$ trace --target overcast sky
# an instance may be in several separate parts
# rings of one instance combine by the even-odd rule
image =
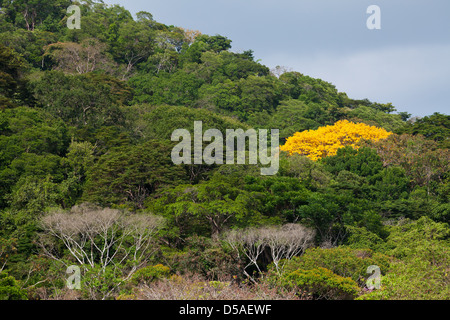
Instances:
[[[109,4],[120,4],[134,14],[140,11],[149,11],[157,21],[167,24],[200,31],[205,34],[212,35],[220,34],[232,40],[232,51],[241,52],[250,49],[254,51],[254,57],[270,68],[280,65],[313,77],[320,78],[335,85],[339,91],[346,92],[350,98],[359,99],[367,98],[372,101],[383,103],[391,102],[400,111],[405,111],[418,116],[430,115],[434,112],[449,114],[450,78],[450,0],[442,0],[262,0],[104,0]],[[365,24],[370,15],[366,11],[370,5],[378,5],[381,10],[381,30],[369,30]]]

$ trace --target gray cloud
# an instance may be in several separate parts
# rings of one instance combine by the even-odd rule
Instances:
[[[380,102],[392,102],[399,111],[407,111],[416,115],[424,115],[436,112],[448,113],[450,106],[447,99],[450,83],[449,62],[450,28],[450,1],[445,0],[299,0],[154,0],[150,2],[142,0],[107,0],[104,2],[121,4],[133,13],[143,10],[151,12],[158,21],[198,30],[207,34],[220,34],[231,38],[234,51],[254,50],[255,56],[268,66],[284,65],[302,73],[321,78],[336,85],[338,90],[347,92],[351,98],[366,98]],[[367,7],[373,3],[381,7],[382,30],[370,30],[366,29]]]
[[[450,55],[450,44],[448,45],[427,45],[383,47],[377,50],[359,51],[349,54],[340,55],[336,54],[298,55],[292,55],[280,53],[267,58],[265,62],[269,65],[283,64],[310,76],[321,78],[334,84],[339,90],[347,93],[350,97],[358,99],[368,98],[373,101],[386,102],[392,102],[399,111],[407,111],[414,114],[423,116],[435,111],[445,112],[449,107],[446,99],[441,105],[437,96],[445,94],[449,87],[450,63],[445,63]]]

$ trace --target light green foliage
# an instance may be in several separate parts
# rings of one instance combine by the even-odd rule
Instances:
[[[76,42],[80,42],[85,39],[94,38],[98,39],[103,42],[116,41],[117,39],[117,32],[121,26],[133,20],[131,13],[123,7],[119,5],[108,5],[102,2],[89,2],[80,6],[82,19],[82,25],[81,29],[71,29],[64,27],[58,30],[63,41]],[[62,21],[66,23],[66,18]]]
[[[120,285],[124,282],[121,275],[120,271],[115,268],[109,266],[105,268],[101,268],[100,266],[86,268],[81,277],[81,293],[84,298],[90,300],[106,300],[111,299],[118,294]]]
[[[434,222],[425,216],[416,221],[405,221],[391,227],[391,232],[387,240],[384,251],[398,259],[391,264],[389,272],[381,280],[382,288],[361,297],[361,299],[378,299],[437,300],[448,300],[450,296],[450,279],[449,275],[450,255],[450,229],[448,224]]]
[[[399,221],[397,225],[392,226],[390,229],[390,234],[387,240],[385,252],[400,259],[414,256],[419,254],[423,255],[424,254],[435,246],[448,245],[450,237],[450,229],[448,224],[435,222],[427,217],[422,217],[415,221]]]
[[[299,269],[282,276],[280,283],[287,287],[292,287],[298,290],[298,295],[305,297],[312,295],[316,299],[339,300],[350,300],[355,298],[359,292],[359,288],[355,282],[349,278],[337,275],[325,268],[317,267],[317,268],[306,270]]]
[[[149,283],[153,281],[155,281],[159,279],[166,278],[170,275],[170,268],[161,264],[156,264],[158,265],[144,267],[136,271],[133,275],[131,279],[132,282],[136,284],[141,283]]]
[[[359,284],[362,288],[365,284],[365,280],[370,276],[366,272],[368,267],[372,265],[376,265],[380,267],[382,274],[386,274],[390,267],[390,257],[386,255],[367,249],[354,249],[343,246],[328,249],[324,248],[311,248],[306,250],[305,254],[299,257],[296,257],[286,263],[285,268],[285,272],[291,272],[298,269],[305,270],[310,270],[319,267],[325,268],[342,277],[348,277]]]
[[[68,152],[64,160],[64,164],[71,169],[73,174],[77,180],[82,181],[85,179],[88,170],[94,163],[94,155],[95,147],[91,143],[87,142],[78,142],[72,141],[68,149]]]
[[[230,40],[223,36],[217,35],[216,36],[200,35],[195,40],[193,44],[186,48],[182,52],[182,58],[184,63],[189,62],[199,63],[203,52],[210,51],[217,53],[227,50],[231,48],[231,40]]]
[[[20,285],[14,277],[10,276],[5,272],[0,272],[0,300],[27,300],[27,291],[21,288]]]
[[[400,114],[392,114],[376,109],[366,106],[362,105],[352,110],[347,114],[353,122],[359,120],[366,123],[370,125],[375,125],[382,128],[386,129],[388,131],[394,131],[402,127],[405,124]]]
[[[384,240],[374,233],[369,231],[363,227],[357,227],[346,225],[345,228],[347,232],[347,237],[345,241],[345,245],[353,249],[361,249],[366,248],[377,251],[380,246]]]

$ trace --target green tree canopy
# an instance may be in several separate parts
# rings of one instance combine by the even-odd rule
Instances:
[[[129,145],[117,148],[102,156],[98,161],[88,172],[86,186],[83,196],[84,201],[95,203],[102,205],[130,205],[137,208],[142,208],[146,198],[159,189],[163,187],[185,182],[187,179],[184,168],[174,165],[170,156],[172,145],[166,142],[154,140],[151,140],[138,146]]]

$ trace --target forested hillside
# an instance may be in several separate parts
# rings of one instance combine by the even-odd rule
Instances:
[[[449,150],[450,116],[436,113],[417,120],[389,103],[352,99],[328,82],[280,67],[272,70],[260,63],[252,50],[234,52],[230,38],[158,23],[149,12],[139,12],[134,18],[127,9],[89,0],[78,3],[82,17],[80,30],[67,28],[67,9],[73,2],[66,0],[0,0],[0,299],[450,299],[450,217]],[[193,133],[194,121],[203,121],[203,129],[279,129],[281,150],[278,174],[263,177],[257,165],[173,164],[171,132],[182,127]],[[80,286],[70,289],[66,284],[68,266],[81,268]],[[382,286],[370,287],[368,266],[378,266]]]

